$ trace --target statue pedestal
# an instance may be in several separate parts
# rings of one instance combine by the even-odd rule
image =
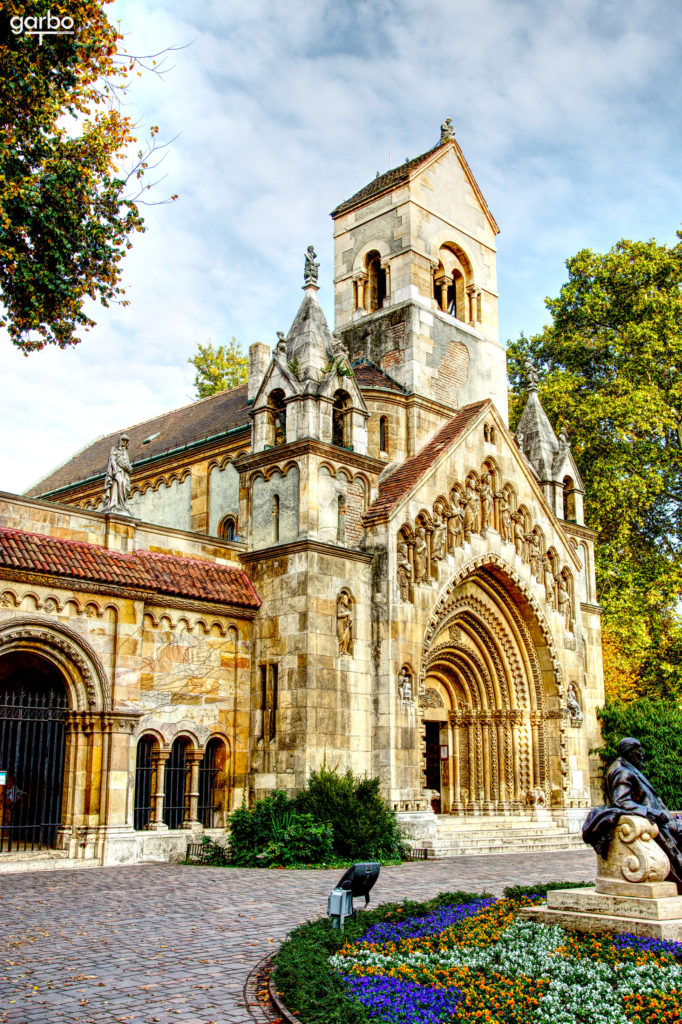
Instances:
[[[595,886],[582,889],[556,890],[548,892],[546,905],[521,910],[519,915],[526,919],[559,926],[578,932],[599,932],[624,933],[682,942],[682,896],[678,896],[676,883],[665,881],[670,869],[669,859],[654,840],[658,832],[658,826],[639,816],[622,814],[605,859],[597,855],[597,878]]]

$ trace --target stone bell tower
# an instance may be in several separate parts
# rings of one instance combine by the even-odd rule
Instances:
[[[499,229],[459,146],[449,118],[443,123],[439,142],[427,152],[378,176],[333,211],[335,246],[335,323],[353,362],[367,359],[396,380],[409,392],[452,409],[490,397],[506,422],[507,416],[506,356],[498,338],[495,238]],[[415,437],[416,448],[426,440],[430,431],[426,426],[421,438]]]

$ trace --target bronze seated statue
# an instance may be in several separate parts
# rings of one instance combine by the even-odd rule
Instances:
[[[682,893],[682,819],[669,811],[641,769],[644,761],[644,753],[640,742],[636,739],[629,737],[621,740],[617,748],[618,756],[607,770],[605,777],[605,795],[609,806],[592,808],[583,825],[583,839],[601,856],[605,858],[621,814],[634,814],[646,818],[659,827],[656,841],[671,862],[669,880],[676,882],[678,891]]]

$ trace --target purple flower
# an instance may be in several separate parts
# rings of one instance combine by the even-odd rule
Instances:
[[[453,987],[445,988],[425,986],[387,976],[354,977],[346,979],[348,995],[358,1001],[368,1010],[369,1016],[391,1024],[438,1024],[451,1019],[461,998],[461,991]]]
[[[496,898],[486,898],[467,904],[445,906],[424,917],[412,918],[396,922],[384,921],[369,928],[360,942],[383,944],[391,942],[397,943],[408,938],[418,938],[437,934],[488,907],[496,902]]]
[[[645,951],[653,954],[660,953],[668,953],[678,959],[682,959],[682,943],[670,940],[666,940],[648,937],[642,937],[627,933],[614,935],[613,940],[616,949],[623,949],[630,948]]]

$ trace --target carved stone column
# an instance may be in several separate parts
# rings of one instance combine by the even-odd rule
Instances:
[[[510,723],[511,725],[514,773],[513,782],[513,797],[514,803],[519,807],[522,803],[523,798],[521,787],[520,748],[520,738],[519,731],[522,718],[522,714],[519,709],[515,709],[509,712]]]
[[[201,751],[192,751],[187,753],[187,763],[189,770],[190,779],[189,800],[189,808],[188,815],[183,822],[182,828],[195,830],[203,828],[198,816],[199,786],[199,770],[203,755]]]
[[[491,720],[489,714],[485,714],[480,717],[481,737],[481,749],[483,773],[483,809],[484,813],[488,814],[492,813],[492,766],[490,732]]]
[[[459,741],[459,732],[461,721],[461,715],[456,711],[450,713],[449,717],[452,739],[452,761],[453,765],[452,778],[452,809],[458,811],[462,810],[461,793]]]
[[[170,750],[162,750],[153,753],[152,758],[153,766],[155,770],[154,775],[156,782],[156,790],[152,797],[154,808],[153,819],[150,823],[149,829],[157,831],[163,831],[168,829],[163,819],[163,812],[165,789],[165,774],[166,764],[170,756]]]

